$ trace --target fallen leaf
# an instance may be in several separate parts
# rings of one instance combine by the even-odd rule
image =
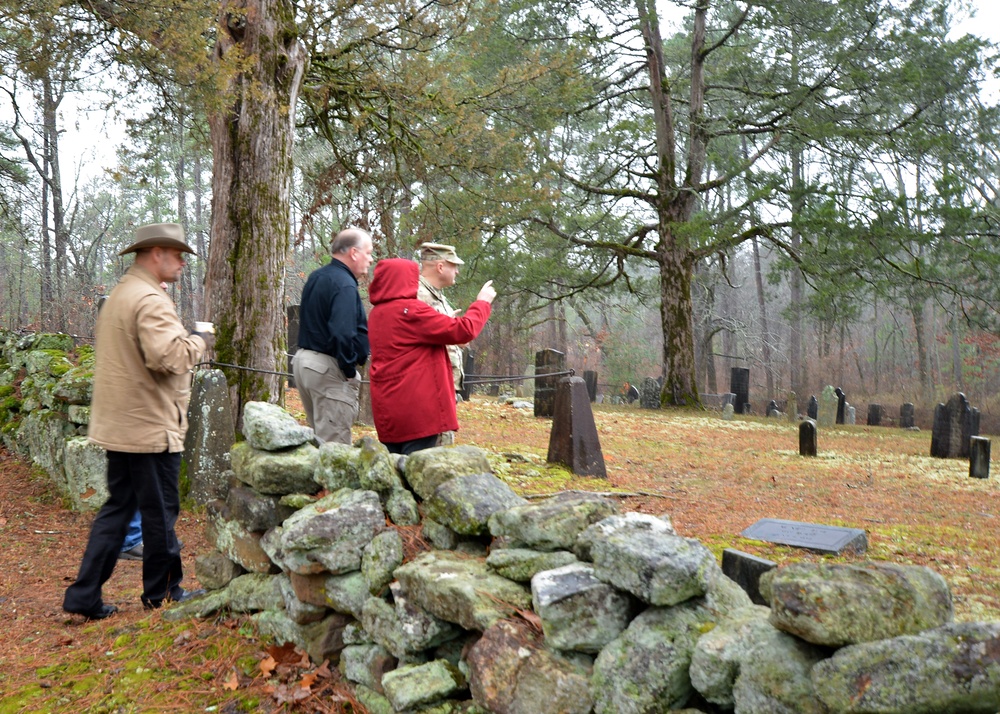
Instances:
[[[277,665],[277,663],[272,656],[268,655],[259,664],[260,670],[265,677],[269,677]]]
[[[229,677],[227,679],[223,684],[223,687],[225,690],[234,691],[238,689],[238,676],[235,670],[232,670]]]

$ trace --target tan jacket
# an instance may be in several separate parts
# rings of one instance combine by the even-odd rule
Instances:
[[[430,284],[424,277],[420,276],[416,298],[433,307],[436,311],[449,317],[456,317],[460,311],[451,307],[442,291]],[[462,390],[464,378],[464,366],[463,351],[461,345],[447,345],[449,359],[451,366],[455,392]]]
[[[201,337],[188,334],[178,317],[173,303],[150,272],[134,264],[118,283],[101,309],[97,320],[95,351],[96,358],[91,417],[88,433],[90,441],[112,451],[143,453],[182,452],[187,427],[187,409],[190,396],[191,372],[207,347]]]

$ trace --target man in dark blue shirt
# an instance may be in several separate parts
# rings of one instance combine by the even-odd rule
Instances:
[[[302,293],[299,314],[298,350],[293,358],[292,370],[307,418],[320,442],[334,441],[351,444],[351,427],[357,415],[360,380],[358,369],[364,365],[369,355],[367,320],[358,291],[358,278],[366,274],[372,262],[373,243],[370,234],[360,228],[347,228],[338,233],[331,244],[332,262],[310,273]]]

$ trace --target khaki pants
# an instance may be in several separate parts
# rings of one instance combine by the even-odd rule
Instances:
[[[292,363],[292,370],[309,425],[313,428],[320,443],[329,442],[352,444],[351,427],[358,415],[360,379],[356,376],[350,379],[346,378],[335,359],[325,354],[309,350],[300,349],[295,353]]]

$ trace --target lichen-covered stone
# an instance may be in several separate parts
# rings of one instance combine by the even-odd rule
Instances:
[[[361,621],[373,640],[384,647],[395,656],[401,659],[441,644],[458,636],[460,630],[451,623],[438,618],[415,604],[403,594],[397,586],[394,590],[394,600],[391,604],[380,598],[369,598],[364,604]]]
[[[374,537],[385,529],[385,517],[375,492],[341,489],[295,512],[282,525],[268,532],[260,543],[270,557],[286,571],[304,574],[316,573],[326,570],[334,574],[346,573],[360,569],[363,550]]]
[[[573,547],[574,552],[580,560],[592,562],[593,558],[591,551],[594,540],[599,538],[604,539],[616,532],[621,531],[658,534],[677,535],[668,517],[630,512],[625,514],[610,516],[587,527],[578,537]]]
[[[537,573],[562,567],[574,563],[579,562],[573,553],[566,551],[558,551],[546,552],[522,548],[497,548],[490,551],[486,559],[487,566],[499,575],[516,582],[530,582],[533,576]]]
[[[714,625],[716,616],[695,600],[672,607],[651,607],[636,617],[625,631],[602,650],[595,661],[591,682],[596,714],[633,714],[671,711],[683,707],[693,693],[688,671],[695,643],[700,636]]]
[[[420,555],[396,569],[395,575],[401,586],[404,594],[418,606],[441,619],[456,623],[467,629],[483,631],[499,619],[510,616],[517,610],[530,607],[530,592],[525,588],[489,571],[482,560],[465,557],[446,551],[431,551]]]
[[[437,660],[423,664],[402,666],[383,675],[382,683],[386,696],[396,711],[405,711],[417,707],[435,703],[465,691],[467,686],[464,676],[448,662]]]
[[[234,578],[246,572],[244,568],[216,550],[205,553],[199,553],[195,559],[195,573],[200,585],[210,590],[219,590],[226,587]]]
[[[246,442],[239,442],[232,447],[231,454],[232,467],[238,479],[261,493],[280,496],[291,493],[316,493],[320,487],[313,479],[318,452],[317,448],[311,444],[306,444],[281,452],[270,452],[255,449]]]
[[[420,515],[417,503],[412,493],[407,488],[396,488],[391,491],[385,502],[386,513],[394,524],[402,526],[420,525]]]
[[[92,402],[93,380],[93,371],[91,367],[78,366],[70,369],[63,374],[53,388],[53,396],[61,403],[72,405],[88,405]]]
[[[545,551],[562,550],[571,550],[582,532],[591,525],[617,513],[618,509],[615,503],[599,495],[580,492],[564,492],[543,500],[512,507],[491,516],[489,523],[490,533],[495,536],[508,538],[529,548]]]
[[[634,529],[621,529],[602,537],[594,538],[590,549],[597,577],[653,605],[673,605],[706,593],[710,570],[719,568],[712,553],[698,541],[664,533]]]
[[[226,587],[229,594],[229,608],[236,612],[257,612],[267,610],[279,610],[284,609],[284,601],[277,576],[258,573],[247,573],[234,578]]]
[[[377,492],[383,499],[388,497],[393,491],[405,488],[401,477],[396,468],[396,459],[385,446],[372,437],[363,437],[360,441],[359,468],[358,468],[360,488]]]
[[[441,524],[428,517],[424,517],[422,525],[422,536],[429,541],[436,549],[443,550],[454,550],[459,541],[459,535],[454,531],[446,526]]]
[[[484,632],[481,638],[469,649],[467,658],[470,687],[475,700],[490,711],[500,714],[518,714],[558,712],[565,714],[590,714],[593,706],[588,673],[565,658],[545,648],[543,644],[528,628],[507,620],[501,620]]]
[[[532,601],[535,613],[540,617],[547,644],[555,649],[597,653],[624,630],[637,608],[633,598],[598,579],[591,565],[578,562],[558,568],[538,573],[531,580]]]
[[[229,489],[226,501],[231,518],[239,523],[249,531],[264,532],[278,525],[295,512],[292,508],[281,504],[280,499],[276,496],[264,495],[244,486],[235,486]]]
[[[189,485],[189,497],[197,504],[204,504],[213,499],[226,497],[233,478],[231,452],[235,429],[228,385],[222,370],[208,370],[198,369],[194,374],[188,411],[189,428],[185,437],[185,449],[184,458]]]
[[[469,535],[479,535],[488,532],[488,519],[497,512],[526,503],[525,499],[517,495],[506,483],[489,473],[482,473],[455,477],[439,485],[431,496],[426,500],[424,505],[427,516],[460,534]]]
[[[425,500],[431,497],[438,486],[453,477],[492,472],[486,452],[476,447],[463,445],[454,447],[436,447],[419,451],[409,455],[405,462],[405,478],[410,487],[420,498]]]
[[[921,632],[950,622],[953,618],[952,598],[947,584],[941,576],[926,567],[878,563],[850,564],[795,563],[767,572],[761,579],[761,591],[771,606],[771,623],[776,627],[815,644],[833,646],[861,643]]]
[[[249,531],[235,521],[228,518],[228,508],[222,500],[215,500],[206,504],[207,522],[207,540],[221,553],[248,571],[262,573],[276,573],[278,568],[263,548],[261,534]]]
[[[730,709],[734,706],[733,688],[743,662],[752,656],[756,647],[774,638],[777,631],[768,621],[769,608],[754,605],[736,611],[720,621],[717,626],[698,639],[693,654],[689,672],[693,687],[708,701]]]
[[[293,416],[276,404],[258,401],[251,401],[246,403],[243,414],[243,433],[248,444],[255,449],[267,451],[280,451],[287,448],[299,446],[313,440],[314,436],[312,428],[298,424]]]
[[[82,510],[97,510],[108,498],[107,481],[107,455],[104,449],[82,437],[73,437],[66,440],[64,445],[63,462],[67,491],[75,509]]]
[[[345,628],[354,621],[350,616],[337,613],[332,614],[317,622],[301,625],[292,620],[284,610],[268,610],[250,616],[261,634],[273,637],[276,643],[281,644],[291,643],[305,650],[309,655],[313,662],[318,663],[328,660],[334,663],[339,662],[339,655],[344,647],[343,636]]]
[[[375,536],[363,550],[361,566],[361,571],[369,591],[373,595],[378,595],[385,589],[392,580],[394,570],[402,564],[404,555],[402,539],[397,531],[393,529],[389,529]]]
[[[779,631],[765,633],[750,655],[741,661],[739,673],[733,687],[735,710],[741,714],[828,714],[826,709],[816,696],[810,677],[810,672],[815,665],[828,655],[828,651]]]
[[[330,491],[334,491],[344,488],[357,489],[361,488],[359,473],[361,468],[361,449],[337,442],[325,442],[319,447],[319,451],[314,480]]]
[[[1000,710],[1000,622],[983,623],[953,623],[917,634],[844,647],[812,669],[811,678],[816,694],[832,714],[875,712],[882,714],[936,714],[942,712],[961,712],[965,714],[993,714]]]
[[[341,654],[340,661],[340,671],[348,681],[365,686],[379,693],[383,692],[381,680],[385,673],[392,670],[396,667],[397,661],[385,648],[377,644],[365,644],[363,645],[353,645],[345,647]]]

